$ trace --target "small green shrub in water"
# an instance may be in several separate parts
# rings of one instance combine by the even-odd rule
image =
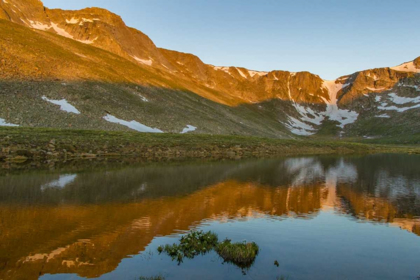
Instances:
[[[227,239],[217,245],[216,250],[220,257],[222,257],[225,262],[229,262],[234,264],[242,268],[247,268],[251,266],[259,252],[259,248],[257,244],[253,242],[249,243],[244,242],[236,243],[231,243],[231,240]]]
[[[165,278],[164,277],[159,275],[160,276],[145,277],[143,276],[139,277],[139,280],[165,280]]]
[[[179,244],[168,245],[164,246],[159,246],[157,249],[159,253],[165,252],[172,257],[172,261],[176,259],[180,264],[184,257],[189,258],[193,258],[197,255],[204,254],[213,249],[218,243],[218,238],[216,234],[210,231],[205,233],[202,231],[193,231],[186,235],[181,237]]]

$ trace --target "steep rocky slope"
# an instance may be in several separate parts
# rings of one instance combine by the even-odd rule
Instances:
[[[143,33],[127,26],[119,16],[101,8],[88,8],[77,11],[44,8],[42,2],[35,0],[0,0],[0,64],[0,90],[3,110],[0,114],[0,125],[51,126],[108,129],[133,129],[160,132],[180,132],[185,128],[190,132],[257,135],[272,137],[294,137],[293,135],[321,135],[378,137],[397,133],[414,134],[420,132],[420,126],[414,121],[419,115],[419,87],[420,57],[414,60],[395,67],[365,70],[330,81],[325,81],[317,75],[307,72],[272,71],[268,72],[255,71],[239,67],[223,67],[206,64],[194,55],[159,48]],[[46,108],[55,113],[53,118],[44,116]],[[61,110],[72,105],[78,113]],[[28,104],[40,104],[28,111]]]

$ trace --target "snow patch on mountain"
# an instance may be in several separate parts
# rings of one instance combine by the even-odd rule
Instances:
[[[264,76],[268,74],[268,72],[258,71],[248,70],[248,72],[252,78],[253,77],[256,75],[260,76]]]
[[[408,107],[404,107],[390,106],[379,106],[378,109],[383,110],[388,110],[400,112],[405,112],[405,111],[417,108],[420,108],[420,104],[419,104],[412,106]]]
[[[142,64],[144,64],[150,66],[153,64],[152,58],[151,60],[149,57],[149,60],[142,59],[136,56],[132,56],[135,60]]]
[[[416,68],[413,61],[410,61],[394,67],[391,67],[390,69],[403,72],[409,72],[420,73],[420,69]]]
[[[306,121],[315,124],[319,124],[324,119],[320,120],[318,115],[311,109],[303,106],[297,103],[292,97],[290,89],[290,78],[287,84],[289,98],[292,103],[292,105],[300,115],[301,121],[291,116],[288,116],[288,122],[284,125],[294,134],[303,136],[307,136],[315,134],[316,130],[313,126],[308,124],[303,121]],[[312,118],[307,115],[312,115]]]
[[[72,39],[74,39],[74,37],[62,28],[58,27],[58,24],[57,24],[53,22],[51,22],[51,26],[57,34],[62,36],[65,37]]]
[[[94,23],[93,22],[95,21],[91,19],[82,18],[81,21],[86,22]]]
[[[354,123],[357,119],[359,115],[357,112],[348,110],[339,109],[337,105],[332,105],[328,104],[327,106],[326,117],[327,115],[330,120],[336,121],[340,123],[337,127],[343,128],[348,124]]]
[[[93,44],[99,37],[94,38],[96,39],[88,40],[83,40],[75,39],[78,41],[85,44]]]
[[[32,28],[40,30],[45,31],[52,28],[58,35],[78,41],[85,44],[93,44],[98,38],[97,36],[95,39],[89,40],[85,40],[75,39],[74,36],[69,33],[64,29],[60,27],[56,23],[52,22],[51,23],[50,25],[35,21],[29,20],[30,25]],[[66,20],[67,23],[72,24],[78,19],[73,18],[69,20]],[[86,19],[81,19],[84,20]]]
[[[246,79],[248,77],[238,68],[236,68],[239,73],[242,77]]]
[[[374,74],[372,77],[370,73],[367,73],[366,76],[369,77],[373,78],[374,81],[377,81],[378,79],[378,77]]]
[[[219,66],[213,66],[214,69],[220,71],[222,71],[232,76],[232,75],[229,70],[230,70],[229,67]]]
[[[398,96],[397,94],[393,93],[389,93],[388,96],[388,101],[393,103],[393,105],[388,105],[388,103],[386,102],[381,103],[378,107],[379,110],[386,110],[391,111],[404,112],[411,109],[420,108],[420,104],[416,103],[420,103],[420,96],[412,98],[413,97],[406,97]],[[410,104],[408,103],[413,103],[418,104],[406,107],[398,107],[394,105],[401,105]]]
[[[415,89],[416,91],[420,91],[420,87],[416,85],[407,85],[400,82],[398,85],[398,86],[402,87],[406,87]]]
[[[50,29],[51,27],[52,26],[36,21],[28,20],[30,24],[30,25],[32,28],[44,31]]]
[[[187,125],[182,131],[181,134],[183,134],[194,131],[198,128],[196,127],[191,125]]]
[[[359,114],[355,111],[340,109],[337,104],[337,95],[340,90],[350,85],[349,83],[336,82],[339,80],[334,80],[330,81],[323,81],[323,88],[328,89],[329,97],[328,99],[321,97],[326,105],[326,110],[323,112],[317,112],[309,107],[306,107],[295,102],[292,97],[289,89],[289,97],[292,102],[292,105],[300,115],[300,119],[289,116],[287,126],[292,133],[300,135],[313,135],[316,131],[313,125],[321,125],[323,121],[327,118],[330,120],[340,122],[337,126],[343,129],[347,125],[353,123],[358,119]]]
[[[327,105],[326,112],[323,114],[331,120],[340,122],[338,126],[342,128],[348,124],[354,123],[357,119],[359,114],[357,112],[348,110],[339,109],[337,103],[337,93],[345,87],[347,87],[349,84],[336,83],[336,81],[324,81],[323,86],[328,90],[329,94],[329,100],[324,99],[326,98],[321,97]]]
[[[286,127],[294,134],[304,136],[309,136],[315,134],[316,130],[313,126],[303,122],[293,117],[289,116],[288,119],[288,123],[286,123]]]
[[[67,112],[76,114],[80,114],[80,113],[74,106],[69,103],[68,103],[66,99],[58,100],[54,100],[46,98],[48,97],[42,96],[42,99],[50,103],[61,106],[60,107],[60,110]]]
[[[163,131],[159,129],[149,127],[138,122],[133,120],[131,121],[127,121],[117,118],[113,115],[107,114],[107,115],[103,117],[103,119],[109,122],[118,124],[122,125],[139,132],[160,133],[163,133]]]
[[[408,97],[404,97],[398,96],[398,95],[394,93],[387,94],[395,104],[399,104],[414,103],[420,103],[420,96],[413,98]]]
[[[83,58],[87,58],[88,57],[82,54],[78,53],[75,52],[76,55]]]
[[[140,94],[137,95],[141,98],[141,100],[144,102],[149,102],[149,100],[147,98]]]
[[[18,127],[19,125],[7,123],[4,119],[0,118],[0,126],[14,127]]]
[[[391,117],[387,114],[383,114],[375,116],[377,118],[389,118]]]
[[[337,102],[337,93],[344,88],[344,85],[341,83],[337,83],[336,80],[324,80],[322,86],[324,88],[328,90],[330,100],[328,101],[324,99],[324,102],[328,104],[328,103],[332,104],[336,104]]]
[[[377,88],[367,87],[365,88],[373,92],[382,91],[384,91],[390,88],[381,87]]]
[[[78,24],[79,22],[79,20],[73,17],[74,18],[72,18],[69,20],[66,19],[66,23],[69,24]]]

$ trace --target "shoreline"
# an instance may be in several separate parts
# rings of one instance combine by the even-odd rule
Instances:
[[[37,162],[48,160],[100,159],[117,158],[134,158],[153,161],[164,159],[227,159],[250,158],[266,158],[282,156],[345,154],[399,153],[420,154],[420,147],[385,144],[368,144],[356,142],[347,142],[342,140],[308,139],[291,140],[238,136],[187,134],[158,134],[131,132],[38,128],[0,127],[0,162],[13,163]]]

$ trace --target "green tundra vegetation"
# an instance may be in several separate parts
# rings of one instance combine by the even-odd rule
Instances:
[[[371,140],[360,140],[356,139],[349,141],[320,138],[309,139],[296,137],[295,139],[280,139],[227,135],[175,134],[159,134],[115,131],[81,130],[43,128],[23,128],[5,127],[0,129],[0,161],[9,162],[22,162],[49,159],[97,158],[116,157],[132,157],[149,159],[158,158],[231,158],[254,157],[268,157],[288,155],[370,153],[420,153],[420,147],[413,145],[389,144],[388,142]],[[410,143],[415,142],[417,138],[413,138]]]
[[[192,259],[199,255],[203,255],[213,250],[215,250],[222,259],[226,262],[231,263],[243,269],[251,267],[259,252],[259,248],[257,244],[253,242],[249,243],[245,242],[232,243],[228,238],[221,242],[218,242],[218,235],[210,231],[206,232],[200,231],[192,231],[186,235],[181,237],[179,244],[175,243],[171,245],[159,246],[157,249],[159,253],[166,252],[173,260],[177,260],[178,264],[182,263],[184,258]]]

